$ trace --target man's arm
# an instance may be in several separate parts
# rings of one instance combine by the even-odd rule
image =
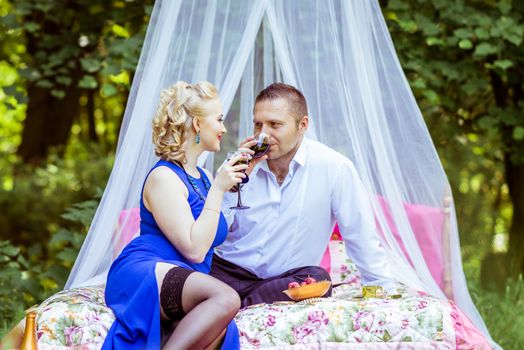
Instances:
[[[396,286],[387,260],[386,253],[380,243],[376,228],[374,216],[370,203],[370,198],[352,162],[346,159],[338,168],[334,183],[335,187],[332,192],[332,211],[338,223],[340,231],[344,240],[347,254],[361,271],[362,285],[380,285],[390,291]]]

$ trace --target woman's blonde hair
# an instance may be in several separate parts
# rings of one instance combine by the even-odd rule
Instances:
[[[155,116],[153,120],[153,142],[155,146],[155,154],[162,159],[184,163],[186,162],[185,153],[185,149],[188,133],[192,129],[193,118],[202,118],[206,116],[206,107],[203,102],[218,98],[217,90],[215,86],[207,81],[191,84],[182,81],[181,80],[168,88],[161,91],[160,102]]]

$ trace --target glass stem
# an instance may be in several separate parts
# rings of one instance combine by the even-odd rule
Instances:
[[[237,206],[240,206],[238,207],[242,206],[241,197],[241,186],[242,185],[238,184],[238,192],[237,190],[238,195]]]

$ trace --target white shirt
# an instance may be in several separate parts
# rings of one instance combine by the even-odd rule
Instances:
[[[229,232],[225,242],[216,249],[216,253],[222,258],[248,270],[261,278],[266,278],[279,275],[288,270],[302,266],[319,265],[330,238],[335,222],[338,222],[348,255],[360,270],[363,284],[382,285],[387,288],[392,286],[388,276],[391,276],[383,249],[379,244],[372,210],[369,203],[369,198],[352,162],[341,154],[318,142],[304,138],[289,166],[289,171],[281,186],[278,185],[276,177],[269,169],[266,161],[260,162],[250,175],[249,182],[242,187],[242,203],[252,208],[244,210],[232,210],[228,208],[237,204],[237,193],[226,193],[222,208],[228,222]]]

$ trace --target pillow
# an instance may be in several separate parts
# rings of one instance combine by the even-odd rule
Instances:
[[[446,216],[445,209],[421,204],[403,203],[403,208],[429,270],[436,283],[439,285],[442,290],[446,289],[445,273],[444,268],[444,255],[446,251],[447,228],[445,224]],[[407,256],[407,252],[403,242],[398,228],[395,222],[389,202],[385,197],[378,195],[375,198],[382,211],[384,218],[393,236],[396,240],[405,256]],[[331,266],[329,249],[329,245],[320,265],[330,272]],[[337,224],[334,228],[331,238],[333,240],[341,240],[341,235]],[[378,233],[383,236],[385,232],[376,218],[376,225]]]
[[[360,288],[360,273],[356,266],[346,254],[344,243],[341,239],[341,235],[337,224],[334,228],[331,237],[320,264],[329,274],[334,285],[346,283],[354,286]]]
[[[360,288],[360,273],[356,266],[346,254],[344,242],[339,240],[331,240],[328,245],[328,250],[330,257],[330,267],[329,271],[331,279],[334,285],[345,283]]]
[[[39,349],[62,349],[62,347],[71,347],[67,349],[96,349],[100,348],[114,319],[112,311],[104,303],[104,285],[76,288],[75,289],[62,291],[45,300],[38,308],[37,317],[37,336]]]

